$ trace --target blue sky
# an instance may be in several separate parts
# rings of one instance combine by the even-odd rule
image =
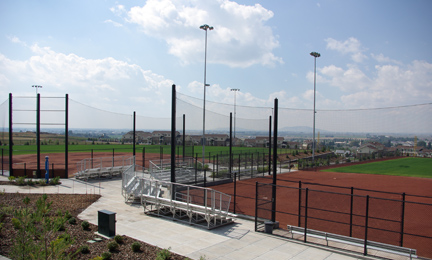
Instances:
[[[63,96],[67,92],[71,99],[100,109],[128,114],[136,111],[139,116],[170,117],[171,84],[176,84],[182,94],[198,98],[203,98],[204,58],[204,31],[198,27],[207,23],[216,29],[208,32],[207,82],[211,85],[207,90],[206,100],[232,104],[234,99],[231,88],[239,88],[236,98],[238,106],[273,106],[273,98],[279,98],[279,107],[313,109],[313,58],[308,54],[314,50],[322,55],[317,60],[317,109],[356,109],[432,103],[432,34],[430,33],[432,2],[427,0],[402,1],[388,0],[360,0],[294,1],[270,0],[263,1],[193,0],[104,1],[2,0],[0,6],[0,101],[7,100],[9,92],[16,96],[33,96],[36,92],[31,86],[36,84],[44,86],[39,92],[43,96]]]

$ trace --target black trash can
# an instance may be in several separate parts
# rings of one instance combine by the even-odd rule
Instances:
[[[265,227],[265,233],[270,234],[272,234],[274,226],[274,222],[270,221],[266,221],[265,223],[264,221]]]
[[[115,235],[115,231],[116,233],[115,226],[115,212],[113,212],[106,210],[101,210],[99,211],[98,212],[98,233],[105,236],[110,237],[116,236]]]

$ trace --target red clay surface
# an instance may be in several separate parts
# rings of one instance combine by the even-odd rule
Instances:
[[[24,176],[24,166],[26,169],[26,175],[29,176],[37,169],[37,157],[34,153],[33,155],[13,155],[14,171],[14,176]],[[54,168],[55,176],[66,177],[64,176],[65,160],[65,153],[52,153],[50,154],[41,154],[40,159],[40,169],[45,173],[45,156],[49,156],[50,171],[52,170],[52,166],[54,163]],[[85,159],[88,159],[92,157],[91,152],[82,152],[78,153],[68,153],[68,176],[72,178],[78,170],[77,167],[77,163]],[[149,167],[149,160],[153,160],[160,159],[160,153],[154,154],[146,153],[144,158],[145,162],[145,167]],[[104,157],[114,157],[112,152],[95,152],[93,155],[93,159]],[[121,153],[117,152],[113,154],[117,158],[124,156],[124,158],[128,158],[132,156],[132,153]],[[136,162],[138,165],[142,165],[143,159],[142,153],[136,153]],[[6,162],[9,158],[4,155],[3,161],[5,162],[3,166],[5,170],[9,170],[9,166]],[[167,159],[170,157],[164,154],[162,159]]]
[[[370,195],[369,204],[369,220],[368,239],[375,241],[399,245],[401,240],[400,236],[402,212],[402,193],[406,193],[404,233],[431,237],[432,232],[432,179],[409,177],[328,172],[298,171],[278,175],[277,185],[286,186],[293,188],[278,187],[276,198],[276,221],[280,222],[280,227],[286,229],[286,224],[298,226],[298,203],[299,191],[298,189],[300,180],[303,188],[309,188],[308,205],[308,228],[346,235],[349,235],[350,189],[345,189],[307,184],[305,182],[346,187],[354,187],[354,194],[359,196],[354,196],[353,209],[354,216],[352,222],[354,226],[352,230],[352,235],[363,239],[365,233],[364,229],[366,208],[366,195]],[[236,213],[241,213],[246,215],[255,216],[255,182],[266,183],[272,183],[272,176],[245,180],[236,182]],[[432,239],[413,236],[403,235],[403,246],[417,249],[419,255],[432,258]],[[259,199],[270,202],[272,197],[270,184],[259,189]],[[211,187],[222,192],[232,195],[234,194],[234,183]],[[259,217],[270,219],[271,212],[259,210]],[[364,189],[399,193],[391,194],[357,190]],[[305,190],[302,190],[302,215],[304,215]],[[423,195],[431,198],[421,198],[408,195]],[[326,219],[346,223],[344,224],[325,221]],[[376,230],[375,228],[392,230],[393,232]],[[301,226],[304,226],[304,217],[301,217]],[[271,206],[269,202],[265,208],[271,210]],[[313,190],[330,191],[334,193],[315,191]],[[230,209],[233,209],[234,205],[232,200]],[[335,213],[334,211],[342,212],[346,214]],[[344,193],[348,195],[334,194],[336,193]],[[427,203],[431,205],[417,204],[419,203]]]

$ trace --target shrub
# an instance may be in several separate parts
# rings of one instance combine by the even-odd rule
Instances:
[[[123,242],[123,237],[120,235],[116,235],[114,238],[115,242],[119,243],[117,244],[122,244]]]
[[[15,229],[20,229],[21,225],[19,220],[16,218],[12,218],[12,224]]]
[[[109,252],[106,252],[102,253],[101,257],[102,255],[102,259],[105,259],[103,260],[107,259],[111,259],[111,253]]]
[[[49,182],[50,184],[51,185],[56,185],[60,184],[60,177],[58,176],[52,179],[51,178]]]
[[[84,230],[88,230],[90,226],[89,222],[87,221],[83,221],[81,224],[81,225],[83,229]]]
[[[67,220],[71,219],[72,217],[72,216],[69,211],[66,211],[64,216],[66,219]]]
[[[112,241],[108,243],[107,246],[108,250],[111,252],[113,252],[117,250],[118,249],[118,245],[117,242],[113,241]]]
[[[76,220],[74,217],[70,217],[72,218],[69,218],[68,222],[70,223],[68,224],[75,225],[77,221]]]
[[[141,249],[141,244],[137,242],[134,242],[131,246],[132,251],[135,252],[139,252]]]
[[[84,246],[81,246],[80,250],[82,254],[86,254],[90,253],[89,247],[86,245],[82,245]]]
[[[16,180],[17,185],[23,186],[24,184],[25,186],[25,177],[21,176]]]
[[[42,186],[46,186],[47,184],[46,185],[46,180],[44,179],[39,179],[37,182],[38,184]]]
[[[164,249],[157,252],[156,260],[165,260],[170,258],[171,254],[172,253],[168,250],[172,249],[171,248],[165,249]]]
[[[16,177],[12,176],[9,176],[8,179],[10,182],[15,182],[16,181]]]

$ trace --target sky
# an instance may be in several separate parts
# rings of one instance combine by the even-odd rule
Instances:
[[[205,44],[206,31],[199,29],[204,23],[213,26],[215,30],[207,31],[206,83],[210,85],[205,92],[207,101],[231,104],[236,100],[237,106],[272,107],[276,97],[281,108],[313,109],[314,89],[314,59],[309,52],[317,52],[322,55],[316,59],[316,110],[377,108],[432,103],[432,34],[430,29],[432,0],[326,0],[320,1],[298,0],[289,1],[279,0],[234,1],[224,0],[153,0],[141,1],[101,0],[97,1],[79,0],[1,0],[0,7],[0,102],[6,101],[10,92],[15,96],[35,96],[36,92],[32,85],[43,86],[38,91],[42,97],[61,97],[68,93],[70,99],[95,108],[120,113],[169,118],[171,106],[171,86],[175,83],[177,91],[186,96],[203,99]],[[234,94],[233,88],[241,90]]]

